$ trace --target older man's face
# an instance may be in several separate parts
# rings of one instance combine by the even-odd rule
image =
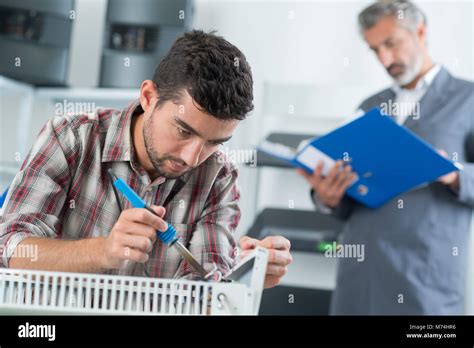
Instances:
[[[364,31],[364,37],[370,48],[374,51],[378,58],[389,74],[399,85],[403,86],[408,84],[414,80],[420,72],[423,64],[423,39],[417,32],[413,32],[404,27],[394,18],[390,16],[386,16],[380,20],[372,27]]]

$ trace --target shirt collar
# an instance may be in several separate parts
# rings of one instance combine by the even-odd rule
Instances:
[[[117,116],[114,115],[110,117],[110,123],[107,128],[107,132],[102,153],[102,162],[126,161],[130,161],[134,158],[132,154],[133,146],[131,143],[131,120],[133,116],[143,112],[138,99],[131,103]]]
[[[431,84],[439,72],[441,68],[440,64],[435,64],[429,71],[425,73],[421,79],[418,82],[413,91],[418,91],[423,89],[427,89]],[[394,84],[392,88],[395,93],[397,94],[401,92],[404,92],[411,91],[404,88],[403,88],[397,84]]]

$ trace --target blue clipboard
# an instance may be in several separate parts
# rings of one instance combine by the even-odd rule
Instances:
[[[332,161],[343,160],[350,163],[358,177],[346,191],[347,195],[359,202],[371,208],[376,208],[402,193],[424,184],[434,181],[441,176],[459,169],[454,163],[440,155],[430,144],[408,129],[399,125],[388,116],[381,113],[380,109],[374,108],[362,116],[319,138],[310,140],[303,148],[291,155],[289,151],[276,151],[268,147],[259,147],[260,150],[285,161],[296,167],[304,168],[307,172],[312,173],[316,164],[308,162],[308,156],[325,155]],[[330,161],[325,161],[325,169],[329,170]]]

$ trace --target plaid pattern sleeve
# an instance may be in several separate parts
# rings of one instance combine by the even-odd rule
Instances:
[[[71,176],[67,164],[73,161],[76,154],[75,147],[71,145],[65,149],[61,146],[74,136],[66,126],[65,119],[53,118],[42,129],[34,146],[25,160],[24,164],[11,185],[4,209],[3,217],[0,218],[0,234],[1,258],[3,266],[8,267],[9,258],[19,243],[30,236],[41,237],[59,238],[59,228],[62,208],[65,202],[67,194],[66,190],[69,185]]]

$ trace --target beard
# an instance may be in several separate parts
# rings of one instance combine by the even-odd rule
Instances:
[[[406,64],[396,63],[393,64],[388,67],[387,70],[390,75],[395,81],[399,86],[404,86],[410,83],[420,74],[422,67],[423,62],[423,58],[421,54],[416,54],[413,58],[411,63],[407,65]],[[399,67],[401,71],[399,74],[394,75],[389,71],[395,67]]]
[[[153,117],[149,117],[151,118],[144,124],[143,131],[143,135],[145,147],[148,156],[158,176],[162,176],[168,179],[175,179],[183,175],[187,172],[192,169],[187,166],[185,162],[178,158],[176,158],[170,155],[160,155],[153,146],[154,142],[154,137],[151,130],[155,128],[152,127],[153,121]],[[165,161],[173,162],[186,168],[183,171],[179,172],[170,171],[165,169]]]

